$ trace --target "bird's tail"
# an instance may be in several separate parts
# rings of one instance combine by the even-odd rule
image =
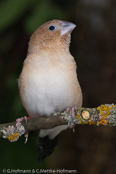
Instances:
[[[56,147],[58,141],[58,137],[57,135],[54,139],[50,139],[48,135],[44,137],[40,137],[38,138],[39,140],[39,144],[38,148],[39,152],[38,161],[43,161],[47,156],[51,155],[54,150],[55,146]]]

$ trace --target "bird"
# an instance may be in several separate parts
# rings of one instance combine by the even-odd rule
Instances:
[[[24,61],[22,70],[18,80],[20,95],[22,103],[28,114],[30,118],[35,117],[43,116],[48,117],[52,114],[56,112],[61,112],[70,107],[74,115],[74,107],[80,109],[82,105],[82,92],[77,76],[77,67],[74,58],[71,54],[69,49],[71,38],[71,33],[76,26],[74,23],[57,19],[53,19],[53,20],[46,22],[37,28],[30,38],[26,59]],[[58,138],[58,134],[69,127],[69,125],[61,125],[54,128],[45,130],[41,129],[39,133],[39,145],[38,143],[39,155],[38,160],[42,161],[50,155],[51,155],[55,148],[57,144]]]

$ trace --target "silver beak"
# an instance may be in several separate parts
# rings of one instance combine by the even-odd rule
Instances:
[[[68,34],[66,33],[71,33],[74,29],[76,26],[76,25],[70,22],[66,21],[62,21],[62,25],[63,29],[61,31],[61,35]]]

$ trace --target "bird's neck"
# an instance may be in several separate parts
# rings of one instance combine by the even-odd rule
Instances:
[[[28,55],[34,53],[38,52],[39,51],[48,49],[52,51],[58,53],[56,52],[60,53],[64,52],[69,53],[70,37],[70,35],[65,35],[61,37],[61,38],[57,40],[53,39],[55,40],[50,40],[47,42],[41,42],[41,40],[37,42],[36,43],[36,39],[33,44],[31,41],[29,42]]]

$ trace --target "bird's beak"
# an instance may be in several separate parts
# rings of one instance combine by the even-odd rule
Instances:
[[[64,21],[62,21],[62,26],[61,35],[68,34],[66,33],[71,33],[76,26],[76,25],[70,22]]]

